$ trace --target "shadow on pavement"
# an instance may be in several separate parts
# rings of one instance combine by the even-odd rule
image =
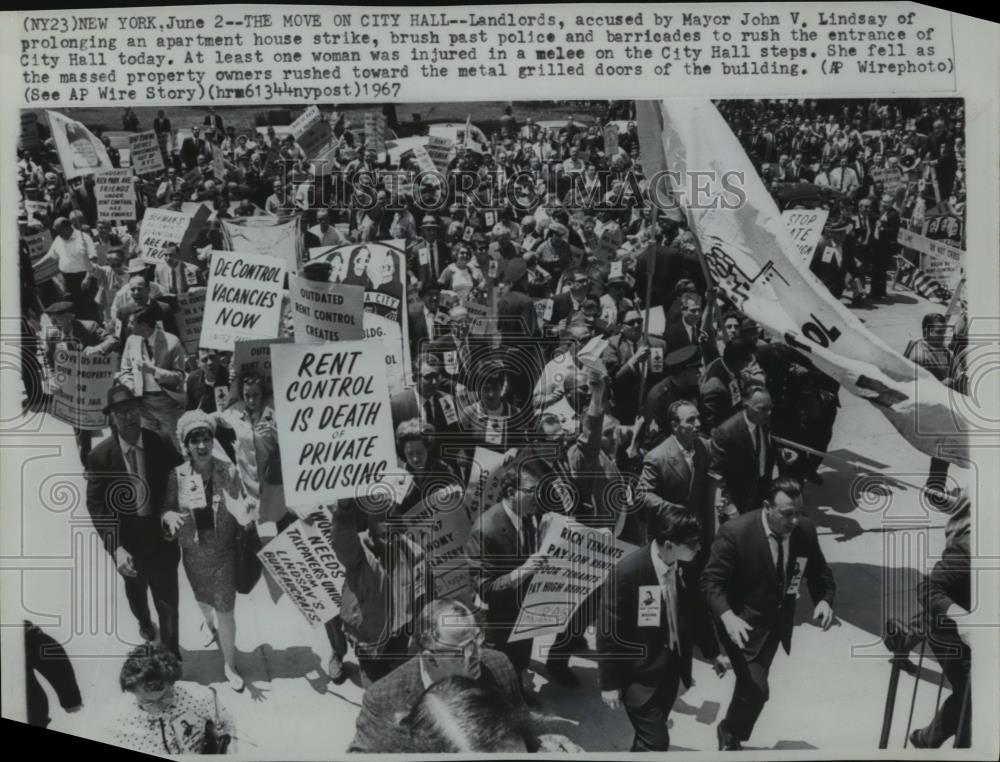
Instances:
[[[326,674],[321,665],[319,657],[311,648],[303,646],[291,647],[278,651],[265,644],[249,652],[237,652],[237,667],[247,683],[263,682],[268,683],[276,679],[308,678],[311,673],[318,672],[321,677],[308,680],[317,692],[326,693]],[[207,685],[225,681],[222,653],[216,649],[184,651],[184,679]],[[322,679],[322,691],[317,686]]]

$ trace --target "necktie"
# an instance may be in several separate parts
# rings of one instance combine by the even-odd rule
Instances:
[[[522,518],[522,528],[521,532],[524,554],[529,556],[535,553],[537,544],[536,531],[533,516],[528,515]]]
[[[755,445],[758,464],[758,476],[764,476],[766,465],[766,461],[765,446],[762,428],[758,425],[755,430]]]
[[[785,574],[784,551],[782,537],[775,533],[771,533],[770,537],[774,540],[777,546],[777,556],[776,567],[779,584],[779,588],[783,591],[785,586],[784,579]]]
[[[668,645],[669,649],[679,652],[677,613],[676,577],[677,564],[671,564],[661,579],[661,587],[665,603],[668,637]]]
[[[562,506],[563,512],[568,515],[573,513],[574,503],[571,490],[569,485],[572,483],[572,472],[564,453],[555,461],[554,466],[558,479],[557,490]]]
[[[425,422],[433,425],[434,419],[434,408],[433,399],[428,398],[424,403],[424,408]]]
[[[152,360],[153,356],[153,353],[151,345],[148,339],[143,339],[143,346],[145,355],[148,359]]]

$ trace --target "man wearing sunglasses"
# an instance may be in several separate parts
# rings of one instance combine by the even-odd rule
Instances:
[[[518,679],[509,659],[501,653],[484,646],[484,635],[471,611],[463,604],[455,600],[435,600],[428,604],[418,616],[412,645],[416,655],[367,688],[357,722],[356,734],[347,751],[362,752],[391,748],[408,748],[402,745],[393,746],[390,740],[402,732],[396,718],[405,716],[427,688],[441,680],[454,676],[464,676],[498,689],[515,709],[523,705]]]

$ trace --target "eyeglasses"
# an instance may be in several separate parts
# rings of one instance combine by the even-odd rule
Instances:
[[[485,635],[481,631],[476,633],[473,637],[462,643],[452,647],[441,646],[434,649],[433,653],[437,655],[448,656],[460,656],[467,660],[478,654],[485,641]]]

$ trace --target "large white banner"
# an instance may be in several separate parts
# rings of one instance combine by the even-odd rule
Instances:
[[[802,262],[792,237],[774,202],[734,134],[710,101],[693,99],[637,102],[642,164],[652,183],[651,193],[657,206],[670,207],[679,202],[698,238],[710,273],[737,308],[808,356],[849,391],[872,402],[913,445],[927,454],[937,455],[939,446],[948,447],[948,458],[963,459],[968,446],[963,406],[951,405],[951,391],[868,330],[848,309],[834,299]],[[742,194],[732,191],[741,186]]]

